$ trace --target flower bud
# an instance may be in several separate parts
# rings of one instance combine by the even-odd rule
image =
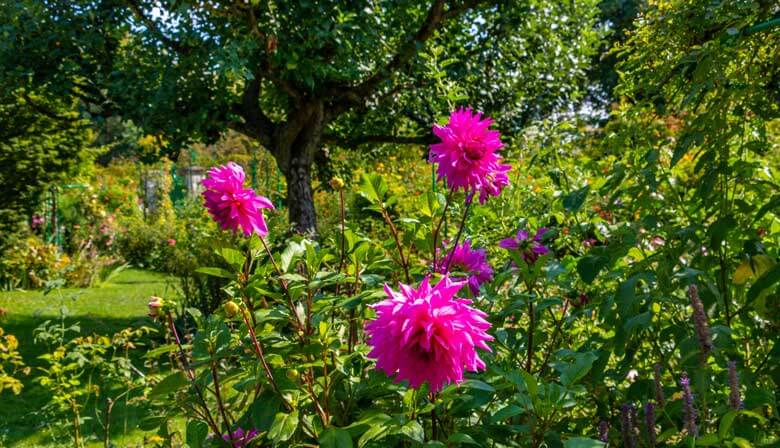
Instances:
[[[344,188],[345,184],[344,180],[339,177],[334,177],[329,181],[329,185],[335,190],[340,190]]]
[[[228,301],[230,302],[226,302],[223,306],[223,310],[226,317],[231,318],[235,316],[240,310],[239,306],[234,302],[232,301]]]
[[[151,296],[148,305],[149,311],[148,316],[153,319],[156,319],[159,315],[159,310],[163,307],[164,303],[163,299],[159,297],[155,296]]]
[[[296,380],[294,379],[298,378],[299,374],[298,370],[294,369],[288,369],[286,373],[287,378],[291,380]]]

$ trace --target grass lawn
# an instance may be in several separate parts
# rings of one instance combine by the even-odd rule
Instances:
[[[0,327],[18,338],[22,355],[26,364],[34,369],[29,376],[23,379],[25,387],[20,395],[15,396],[5,391],[0,399],[0,447],[46,447],[63,446],[68,439],[52,440],[40,411],[50,398],[45,390],[30,380],[39,373],[34,370],[41,362],[37,358],[46,348],[33,342],[33,330],[46,320],[59,321],[61,306],[65,311],[67,324],[79,322],[82,335],[93,334],[109,335],[124,328],[141,325],[153,326],[152,322],[146,315],[149,295],[171,296],[174,290],[175,279],[160,274],[139,270],[129,269],[120,273],[109,283],[96,288],[82,289],[64,289],[45,295],[39,291],[24,291],[0,292],[0,307],[6,311],[6,315],[0,318]],[[125,415],[118,408],[115,413],[122,422],[114,422],[112,434],[112,443],[116,446],[140,446],[143,436],[139,431],[123,433]],[[128,428],[135,428],[138,416],[127,415]],[[90,441],[87,446],[104,446],[97,441]]]

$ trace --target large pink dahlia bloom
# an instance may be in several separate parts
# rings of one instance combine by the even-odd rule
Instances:
[[[429,162],[438,164],[438,179],[445,179],[449,188],[457,191],[462,189],[472,195],[478,192],[480,203],[484,203],[489,196],[498,196],[503,188],[509,184],[507,173],[512,167],[500,163],[501,159],[497,153],[503,147],[499,132],[488,128],[494,121],[488,117],[482,119],[481,113],[475,113],[470,109],[459,109],[452,112],[446,126],[434,125],[433,132],[442,141],[430,146]]]
[[[493,277],[493,272],[492,268],[488,262],[485,249],[479,249],[472,247],[470,241],[466,240],[461,244],[456,246],[445,255],[441,256],[437,262],[436,271],[443,274],[447,274],[448,272],[459,271],[467,274],[467,282],[473,296],[477,296],[481,284],[491,281]]]
[[[243,187],[245,174],[241,166],[233,162],[229,162],[225,165],[209,169],[208,177],[201,182],[207,190],[202,193],[205,200],[205,206],[216,222],[225,230],[230,229],[236,232],[240,226],[245,235],[257,234],[261,236],[267,235],[268,229],[261,210],[265,208],[274,209],[273,204],[266,198],[258,195],[251,189]]]
[[[431,392],[439,392],[447,383],[461,383],[465,370],[472,371],[485,370],[485,364],[476,352],[476,348],[491,351],[486,342],[494,339],[485,332],[491,327],[485,319],[486,314],[470,306],[471,300],[454,297],[466,282],[454,282],[446,276],[432,288],[427,276],[417,289],[405,284],[399,284],[400,293],[384,285],[388,298],[372,306],[377,312],[377,318],[366,325],[369,343],[373,348],[368,356],[377,359],[377,367],[389,376],[395,375],[395,381],[408,381],[411,387],[418,388],[427,380]]]

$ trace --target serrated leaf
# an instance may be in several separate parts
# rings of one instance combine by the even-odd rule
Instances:
[[[424,431],[421,425],[417,421],[413,420],[403,425],[400,430],[401,433],[413,441],[420,443],[424,442]]]
[[[155,399],[161,399],[171,393],[175,392],[189,384],[188,380],[182,372],[176,372],[167,376],[153,387],[150,393],[150,398]]]
[[[571,213],[576,213],[582,206],[586,198],[590,188],[590,184],[583,187],[564,196],[562,202],[564,209]]]
[[[186,430],[186,437],[187,445],[191,448],[201,448],[203,447],[208,435],[209,429],[207,424],[201,421],[196,420],[192,420],[187,423]]]
[[[288,440],[294,435],[298,425],[298,411],[296,409],[290,413],[277,413],[271,426],[268,433],[268,437],[276,443]]]
[[[318,441],[321,448],[352,448],[353,444],[352,439],[348,431],[340,428],[331,427],[322,433]]]
[[[586,255],[578,260],[577,265],[577,271],[583,281],[589,284],[593,282],[601,270],[609,264],[609,257],[603,256]]]

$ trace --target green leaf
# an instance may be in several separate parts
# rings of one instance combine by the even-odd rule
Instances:
[[[467,380],[461,383],[461,387],[480,390],[490,392],[495,392],[495,388],[489,384],[482,381],[476,380]]]
[[[719,445],[720,441],[717,435],[713,433],[709,433],[711,434],[706,434],[696,439],[696,446],[712,446]]]
[[[576,213],[582,206],[588,194],[591,185],[585,185],[584,187],[570,193],[564,196],[562,202],[564,209],[571,213]]]
[[[710,238],[710,244],[713,249],[720,247],[721,243],[727,238],[728,234],[737,224],[736,220],[730,215],[720,218],[711,225],[708,231]]]
[[[574,361],[566,366],[561,373],[561,383],[566,386],[569,386],[575,383],[589,372],[593,364],[597,357],[594,353],[590,352],[578,353],[574,355],[575,357]]]
[[[719,424],[718,433],[718,437],[722,440],[726,438],[729,433],[734,421],[738,414],[738,412],[733,410],[726,413],[721,419]]]
[[[606,444],[603,442],[597,440],[586,438],[581,438],[573,438],[566,440],[563,444],[564,448],[595,448],[604,447]]]
[[[212,276],[224,278],[229,279],[235,279],[236,275],[224,269],[215,267],[202,267],[195,270],[196,272]]]
[[[779,281],[780,281],[780,263],[774,265],[771,269],[763,274],[751,287],[747,294],[747,299],[750,303],[758,298],[762,291],[770,287]]]
[[[150,392],[150,397],[153,399],[162,399],[169,394],[175,392],[189,384],[188,380],[182,372],[176,372],[171,374],[155,385]]]
[[[291,241],[282,253],[280,260],[280,267],[283,272],[287,272],[293,260],[305,252],[304,246],[296,242]]]
[[[493,423],[496,424],[508,418],[521,414],[524,411],[518,405],[511,404],[504,407],[493,414],[491,418]]]
[[[747,440],[743,438],[739,437],[732,438],[732,442],[740,448],[751,448],[753,447],[751,443]]]
[[[600,271],[609,264],[609,257],[603,256],[586,255],[578,260],[577,265],[577,271],[583,281],[589,284],[592,283]]]
[[[187,443],[190,448],[199,448],[203,447],[207,437],[209,429],[207,424],[201,421],[196,420],[192,420],[187,423],[186,430],[186,439]]]
[[[652,312],[648,311],[637,315],[629,319],[624,325],[624,329],[628,335],[632,334],[637,328],[642,329],[649,327],[652,320]]]
[[[475,441],[470,435],[462,433],[456,433],[451,435],[448,439],[448,443],[456,443],[473,445],[480,446],[480,444]]]
[[[229,248],[222,248],[220,254],[227,263],[235,267],[240,269],[243,265],[245,261],[245,256],[239,251],[235,249]]]
[[[373,204],[378,205],[382,203],[386,193],[387,193],[387,185],[383,177],[375,173],[364,174],[362,178],[362,182],[359,190],[359,194]]]
[[[268,437],[276,443],[288,440],[294,435],[298,425],[298,411],[296,410],[290,413],[277,413],[269,430]]]
[[[353,446],[352,440],[348,431],[340,428],[331,427],[322,433],[318,441],[321,448],[352,448]]]
[[[176,344],[166,344],[155,348],[149,351],[144,354],[144,358],[151,359],[157,358],[161,355],[173,352],[177,350],[178,348]]]
[[[424,431],[420,423],[414,420],[408,422],[400,428],[401,433],[413,441],[420,443],[423,443],[424,439]]]

